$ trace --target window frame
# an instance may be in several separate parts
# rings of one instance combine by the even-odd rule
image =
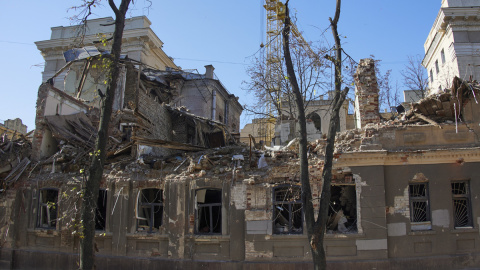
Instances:
[[[98,190],[100,191],[99,192],[95,214],[95,230],[98,231],[106,231],[107,221],[107,216],[108,208],[107,210],[108,202],[108,193],[107,189],[102,188]],[[105,201],[103,202],[105,213],[99,213],[100,211],[99,204],[101,201]],[[101,226],[99,225],[103,225],[103,229],[97,227]],[[101,214],[100,216],[98,215]]]
[[[330,189],[331,195],[329,205],[329,210],[327,210],[326,235],[332,235],[334,234],[338,235],[357,234],[361,231],[359,213],[359,203],[357,189],[357,185],[354,180],[353,175],[344,175],[344,180],[337,183],[331,183]],[[340,231],[338,227],[334,229],[329,228],[330,222],[334,220],[330,219],[331,215],[329,214],[332,212],[339,213],[341,210],[343,213],[343,217],[347,219],[345,223],[350,222],[347,217],[351,217],[352,216],[347,216],[345,212],[347,209],[341,206],[341,199],[337,205],[334,197],[335,192],[334,191],[335,188],[339,188],[341,190],[337,193],[341,193],[349,189],[354,193],[355,209],[355,217],[354,221],[352,221],[350,226],[346,228],[345,232]],[[342,215],[340,215],[338,220],[342,220]],[[334,208],[340,205],[340,207],[335,210]],[[338,201],[341,198],[337,198]]]
[[[445,56],[445,52],[443,48],[442,47],[441,53],[440,51],[441,57],[442,65],[445,64],[446,60]]]
[[[200,235],[221,235],[223,231],[223,225],[222,221],[223,215],[222,211],[223,206],[222,189],[216,188],[201,188],[195,190],[195,202],[194,200],[195,206],[195,213],[194,230],[195,234]],[[220,197],[220,202],[206,203],[200,203],[199,205],[198,198],[198,192],[205,189],[205,195],[204,199],[205,201],[207,191],[209,190],[218,192]],[[200,215],[203,215],[205,213],[201,213],[200,209],[204,209],[207,208],[209,213],[208,228],[208,232],[201,231],[199,228],[200,226]],[[216,226],[212,226],[214,222],[213,217],[214,207],[218,207],[218,212],[217,225],[219,224],[219,233],[214,230],[218,227]]]
[[[474,228],[474,225],[472,213],[472,206],[470,194],[471,194],[470,189],[470,181],[468,180],[456,180],[451,182],[452,204],[453,224],[455,229]],[[466,203],[466,212],[468,220],[467,219],[466,225],[462,226],[458,225],[456,215],[457,217],[457,208],[455,207],[455,203],[456,199],[458,201],[465,201]],[[455,190],[453,185],[455,184],[459,184],[464,182],[465,186],[465,193],[463,194],[455,194],[454,192]]]
[[[430,199],[429,188],[429,182],[411,182],[408,186],[409,203],[411,230],[431,230],[431,224],[432,220],[431,215]],[[415,220],[416,209],[421,209],[415,206],[419,203],[425,203],[425,210],[424,208],[425,216],[425,220]],[[412,196],[412,187],[417,186],[421,186],[422,184],[424,187],[424,196]]]
[[[58,220],[58,211],[59,189],[55,188],[41,188],[43,189],[39,189],[38,200],[37,217],[35,227],[39,229],[49,229],[49,230],[53,229],[57,230]],[[54,202],[50,201],[46,197],[47,202],[43,202],[42,193],[44,191],[55,191],[56,193],[56,197]],[[43,221],[43,217],[42,212],[43,214],[44,208],[46,209],[47,217],[47,224],[51,224],[46,227],[43,226],[44,222]],[[55,216],[53,220],[49,217],[52,215],[50,209],[54,208],[54,212]],[[54,223],[53,227],[50,225]]]
[[[159,231],[162,226],[164,221],[163,217],[164,213],[164,201],[163,190],[159,188],[145,188],[140,190],[139,191],[137,196],[136,205],[136,231],[138,232],[155,233]],[[141,202],[143,192],[147,190],[157,190],[157,194],[161,194],[160,198],[160,202],[145,202]],[[156,214],[155,208],[160,206],[160,223],[157,228],[155,225],[155,212]],[[149,208],[148,212],[150,213],[150,220],[145,217],[140,217],[139,212],[140,214],[140,209],[144,209],[143,208],[147,209]],[[147,221],[148,225],[148,230],[146,231],[138,230],[142,225],[139,223],[143,221]],[[154,231],[153,228],[157,229],[157,231]]]
[[[272,203],[273,207],[272,212],[272,218],[273,234],[275,235],[296,234],[301,235],[304,231],[304,219],[303,198],[302,200],[303,193],[300,185],[278,185],[273,188],[272,193]],[[287,205],[288,209],[287,210],[289,214],[287,231],[280,232],[276,230],[276,212],[279,206],[282,210],[284,205]],[[294,188],[300,192],[300,196],[296,198],[292,196],[293,200],[285,198],[284,200],[277,200],[277,192],[283,192],[290,188]],[[294,212],[297,211],[292,208],[296,205],[300,205],[300,222],[299,231],[295,231],[294,222]],[[292,190],[291,194],[295,194]]]

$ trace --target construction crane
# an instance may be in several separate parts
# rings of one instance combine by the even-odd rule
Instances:
[[[281,71],[283,70],[283,53],[282,46],[283,42],[281,33],[283,28],[283,21],[286,15],[286,6],[279,0],[265,0],[263,7],[266,11],[266,43],[261,47],[265,47],[265,75],[268,86],[265,95],[265,114],[267,117],[263,119],[260,129],[265,134],[260,134],[267,144],[273,140],[275,129],[276,120],[282,116],[278,114],[276,107],[281,107],[282,97],[281,85],[284,75]],[[318,57],[305,40],[296,26],[292,23],[291,28],[292,35],[296,40],[296,44],[306,50],[310,57]]]

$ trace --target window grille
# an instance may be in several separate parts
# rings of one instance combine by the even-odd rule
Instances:
[[[463,181],[459,182],[451,182],[452,192],[453,208],[454,220],[454,224],[455,228],[468,227],[473,227],[472,217],[471,212],[470,195],[469,186],[469,181]]]
[[[428,187],[428,183],[415,183],[409,185],[410,210],[410,216],[411,222],[424,222],[431,221],[430,215],[429,200]]]

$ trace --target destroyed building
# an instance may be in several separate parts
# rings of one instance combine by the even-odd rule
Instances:
[[[138,100],[143,100],[131,109],[125,109],[114,116],[110,146],[97,208],[96,265],[102,269],[112,269],[120,265],[131,268],[143,265],[187,268],[196,265],[202,269],[230,267],[263,269],[276,265],[286,267],[311,264],[311,258],[302,211],[301,190],[298,171],[299,166],[295,141],[285,147],[267,152],[239,145],[227,145],[217,148],[196,141],[180,140],[170,134],[159,134],[159,126],[168,127],[183,117],[186,122],[203,123],[199,130],[214,130],[202,136],[210,143],[223,136],[212,135],[218,130],[228,133],[223,124],[159,103],[158,97],[138,88]],[[480,108],[476,101],[480,88],[479,83],[454,80],[455,87],[442,95],[428,97],[413,105],[411,110],[391,120],[380,120],[374,89],[360,81],[372,76],[373,62],[363,59],[357,72],[357,92],[361,127],[337,135],[332,195],[325,243],[329,265],[334,269],[351,266],[369,269],[416,269],[420,266],[428,268],[453,269],[468,266],[478,266],[480,209],[475,195],[480,187],[478,181]],[[63,104],[84,109],[84,113],[67,115],[45,115],[42,121],[60,147],[33,162],[20,179],[12,183],[1,195],[4,222],[2,226],[2,262],[18,268],[33,269],[39,265],[70,269],[78,258],[79,238],[75,225],[78,220],[78,195],[85,177],[80,171],[87,161],[91,134],[97,120],[91,108],[65,94]],[[314,197],[319,197],[325,140],[319,139],[310,143],[309,169]],[[58,95],[65,93],[45,83],[39,89],[39,112],[46,111],[42,96],[51,91]],[[130,129],[120,130],[122,123],[136,123]],[[33,155],[43,149],[34,143]]]
[[[27,135],[27,126],[23,124],[21,119],[17,118],[13,119],[11,119],[5,120],[3,124],[0,123],[0,136],[4,136],[10,138],[10,139],[14,139],[18,138],[23,135]]]
[[[116,111],[112,118],[107,158],[96,211],[96,269],[151,268],[182,269],[232,269],[309,268],[312,260],[302,210],[302,194],[299,179],[298,145],[294,139],[286,146],[268,151],[250,146],[236,144],[230,120],[224,121],[225,111],[221,114],[211,108],[202,114],[177,100],[188,80],[195,78],[208,85],[200,74],[178,69],[149,69],[127,55],[122,59],[124,80],[117,90]],[[410,104],[412,109],[387,120],[380,118],[373,60],[362,60],[355,76],[359,126],[337,134],[329,216],[325,240],[328,264],[331,269],[460,269],[480,265],[480,222],[478,168],[480,161],[480,107],[477,101],[480,91],[478,82],[455,79],[448,91]],[[0,196],[1,269],[74,269],[78,260],[80,235],[78,231],[80,198],[90,157],[98,123],[98,88],[78,87],[82,80],[88,81],[90,75],[82,76],[84,67],[76,76],[56,71],[39,87],[35,136],[32,147],[26,141],[0,142],[1,167],[14,160],[26,161],[0,173],[2,188]],[[318,198],[322,181],[324,138],[309,142],[309,166],[313,197]],[[70,52],[87,51],[97,55],[88,57],[95,62],[102,53],[99,49],[84,47]],[[70,65],[87,66],[89,60],[74,54]],[[78,80],[76,84],[68,82],[70,76]],[[76,87],[59,89],[56,84]],[[208,66],[204,79],[210,78]]]
[[[298,122],[297,111],[294,104],[290,104],[286,101],[281,104],[281,108],[282,116],[277,119],[273,118],[261,118],[253,119],[251,123],[246,124],[240,133],[240,139],[242,142],[249,143],[250,135],[258,142],[263,141],[265,145],[269,146],[286,144],[297,136],[299,127]],[[306,103],[305,113],[307,121],[307,140],[312,141],[322,138],[327,135],[331,116],[331,104],[333,100],[332,91],[328,91],[325,100],[322,95],[320,99],[308,100]],[[351,115],[348,115],[348,103],[346,102],[341,108],[339,113],[340,123],[336,131],[342,131],[353,128],[353,119]]]

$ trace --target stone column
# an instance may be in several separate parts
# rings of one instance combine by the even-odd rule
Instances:
[[[355,106],[356,127],[361,128],[370,123],[377,123],[380,121],[379,106],[379,91],[375,71],[375,63],[373,59],[367,58],[369,59],[361,59],[354,76],[355,84],[355,96],[356,94]]]

